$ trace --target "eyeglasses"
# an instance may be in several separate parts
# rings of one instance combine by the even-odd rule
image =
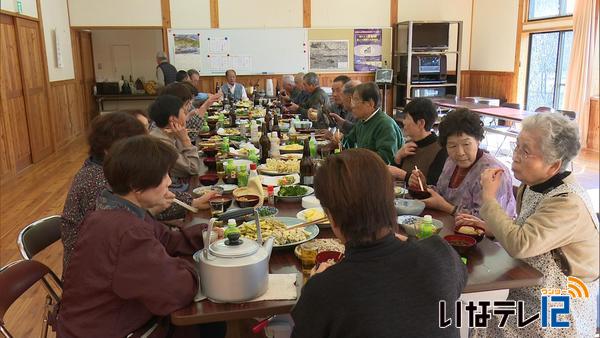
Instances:
[[[521,148],[519,144],[515,143],[510,145],[512,145],[513,155],[513,157],[516,158],[527,160],[527,159],[536,157],[536,155],[535,154],[531,154],[522,148]]]

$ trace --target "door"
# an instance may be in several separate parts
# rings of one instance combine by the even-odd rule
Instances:
[[[0,75],[0,95],[1,99],[0,120],[0,175],[11,175],[31,164],[31,151],[29,141],[29,134],[21,76],[15,24],[11,16],[0,14],[0,50],[2,51]]]
[[[42,49],[39,26],[37,22],[19,18],[15,18],[17,30],[17,44],[20,52],[19,58],[22,70],[23,88],[28,129],[29,129],[29,140],[33,163],[38,162],[49,155],[53,152],[52,133],[52,128],[49,115],[49,105],[46,91],[45,60]]]
[[[112,45],[111,48],[114,68],[113,72],[113,76],[116,78],[121,79],[122,75],[127,81],[129,78],[129,76],[133,74],[132,69],[132,60],[130,46],[128,45]]]

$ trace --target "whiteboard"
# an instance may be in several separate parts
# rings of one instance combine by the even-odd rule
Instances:
[[[238,75],[275,74],[293,74],[299,72],[306,72],[308,68],[308,59],[307,42],[308,30],[304,28],[284,28],[276,29],[271,28],[267,29],[170,29],[168,33],[170,62],[179,70],[197,69],[201,75],[223,75],[227,69],[235,69]]]

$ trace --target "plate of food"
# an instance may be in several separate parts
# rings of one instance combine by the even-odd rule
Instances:
[[[240,133],[239,129],[235,128],[220,128],[217,130],[217,134],[221,136],[239,136],[240,134]]]
[[[280,146],[280,152],[283,153],[302,153],[303,149],[303,146],[299,144],[288,144]]]
[[[420,232],[421,226],[423,222],[423,217],[417,216],[412,216],[404,215],[399,217],[398,215],[397,222],[409,236],[416,236]],[[439,234],[442,229],[443,229],[444,225],[441,221],[436,219],[432,219],[432,223],[434,227],[433,234]]]
[[[267,158],[266,164],[262,164],[257,167],[260,173],[268,175],[279,175],[286,174],[299,173],[300,167],[300,161],[296,159],[288,160],[275,159]]]
[[[310,195],[314,193],[314,189],[312,187],[301,185],[285,185],[274,188],[274,193],[277,198],[281,200],[294,201],[300,200],[302,197]]]
[[[314,207],[316,208],[311,208],[305,209],[301,211],[296,214],[296,217],[305,221],[306,222],[310,222],[326,217],[325,213],[322,207]],[[321,223],[317,223],[322,227],[330,227],[330,223],[327,219],[327,221]]]
[[[297,174],[290,174],[292,175],[273,176],[259,175],[262,185],[267,186],[271,185],[276,187],[284,185],[291,185],[296,184],[300,182],[300,176]]]
[[[321,239],[313,239],[310,243],[314,243],[317,248],[317,253],[328,251],[335,251],[343,253],[345,252],[345,246],[341,242],[341,241],[335,238],[325,238]],[[297,245],[294,251],[296,257],[300,258],[300,247]]]
[[[294,159],[297,160],[301,160],[303,156],[302,154],[296,153],[290,153],[286,154],[282,154],[280,155],[280,159],[285,160],[290,160]]]
[[[319,234],[319,228],[315,225],[311,225],[303,228],[299,228],[288,230],[291,227],[303,223],[303,221],[297,218],[289,217],[268,217],[260,220],[262,234],[263,240],[273,235],[274,239],[274,248],[282,248],[293,247],[297,245],[313,239]],[[242,236],[254,240],[257,238],[255,221],[243,222],[239,227]]]

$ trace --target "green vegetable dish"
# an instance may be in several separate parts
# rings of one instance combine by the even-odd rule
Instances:
[[[281,186],[279,191],[278,194],[280,196],[302,196],[306,194],[308,190],[304,187],[297,185],[291,185],[287,186]]]

